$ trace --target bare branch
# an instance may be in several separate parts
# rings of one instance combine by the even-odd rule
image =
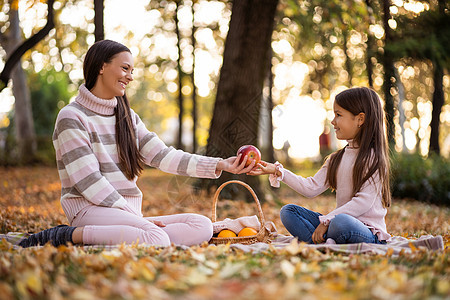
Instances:
[[[6,62],[3,70],[0,75],[0,91],[2,91],[7,85],[11,75],[12,70],[19,61],[26,51],[30,49],[34,46],[46,36],[54,26],[54,13],[53,6],[54,0],[48,0],[47,4],[48,8],[47,22],[45,26],[41,30],[25,41],[18,47],[16,48]]]

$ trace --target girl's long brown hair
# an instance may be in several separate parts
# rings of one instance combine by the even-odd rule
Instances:
[[[144,159],[138,148],[135,131],[130,113],[130,104],[125,94],[123,97],[117,97],[117,106],[115,107],[116,125],[116,140],[119,159],[119,165],[127,178],[131,181],[143,171]],[[102,40],[91,46],[87,52],[84,61],[83,70],[86,88],[90,90],[94,87],[101,69],[104,63],[110,63],[114,56],[122,52],[131,52],[127,47],[119,43],[109,40]]]
[[[385,130],[385,115],[378,94],[373,90],[365,87],[348,89],[338,94],[335,98],[336,103],[341,107],[350,112],[355,116],[361,113],[365,113],[365,120],[360,129],[357,135],[354,139],[354,143],[360,148],[353,169],[353,196],[359,191],[364,183],[368,180],[377,172],[382,186],[383,207],[389,207],[391,203],[391,198],[389,172],[390,167],[387,140]],[[327,181],[332,188],[336,189],[337,184],[336,173],[344,153],[345,147],[330,155],[327,173]]]

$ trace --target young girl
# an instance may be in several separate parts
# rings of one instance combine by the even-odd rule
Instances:
[[[26,247],[45,244],[50,241],[56,246],[70,242],[77,244],[115,244],[137,242],[165,246],[172,243],[187,245],[198,244],[211,238],[213,233],[211,221],[206,217],[195,214],[183,214],[154,217],[143,217],[141,212],[142,194],[136,184],[137,178],[146,164],[166,172],[181,175],[208,178],[218,178],[223,170],[237,174],[250,171],[255,164],[244,167],[246,159],[239,165],[239,157],[232,157],[225,160],[186,153],[166,146],[155,133],[148,131],[139,117],[130,107],[125,92],[126,87],[133,79],[133,60],[129,49],[122,44],[108,40],[104,40],[94,44],[86,54],[83,67],[85,83],[79,89],[79,93],[75,100],[61,110],[57,118],[53,138],[62,190],[61,204],[71,226],[62,225],[39,232],[22,241],[19,245]]]
[[[390,237],[386,230],[385,217],[391,202],[389,179],[389,164],[387,143],[384,129],[385,123],[385,118],[380,99],[375,91],[364,88],[351,88],[340,93],[335,97],[334,108],[335,117],[332,122],[338,139],[347,141],[348,145],[342,149],[330,155],[322,167],[313,177],[305,178],[296,175],[285,169],[278,162],[274,164],[262,162],[248,174],[253,175],[270,174],[269,179],[272,186],[279,187],[279,181],[283,181],[296,191],[307,197],[315,197],[329,188],[336,190],[336,209],[325,215],[315,212],[294,204],[288,204],[281,209],[280,215],[282,223],[290,233],[301,241],[312,243],[321,243],[327,240],[340,244],[347,243],[385,243]]]

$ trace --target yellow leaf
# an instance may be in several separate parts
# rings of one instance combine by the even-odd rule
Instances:
[[[9,252],[13,250],[13,245],[10,243],[4,238],[1,240],[0,241],[0,250],[4,252]]]
[[[17,281],[16,285],[17,289],[22,296],[24,297],[28,297],[28,290],[29,290],[38,295],[42,293],[42,282],[38,274],[36,274],[36,272],[27,271],[29,272],[24,273],[21,278]]]
[[[390,277],[399,285],[400,285],[404,284],[407,280],[407,275],[405,273],[395,270],[390,274]]]
[[[440,281],[438,281],[436,286],[437,290],[440,294],[447,295],[450,293],[450,283],[448,281],[444,280]]]
[[[391,257],[393,255],[394,251],[394,249],[393,248],[389,248],[386,252],[386,255],[387,257]]]
[[[281,270],[284,275],[288,278],[293,278],[295,274],[295,266],[292,265],[289,261],[285,260],[283,260],[280,265]]]
[[[121,256],[122,256],[122,251],[121,253],[118,249],[114,249],[110,251],[103,251],[101,255],[103,255],[101,256],[107,260],[107,261],[111,262],[115,260],[117,258]]]
[[[208,280],[208,278],[204,273],[200,272],[196,269],[192,269],[189,273],[189,275],[185,278],[185,282],[189,284],[190,285],[196,285],[205,284]]]
[[[37,294],[40,294],[42,291],[42,283],[40,279],[37,275],[38,274],[29,274],[29,276],[27,276],[26,283],[27,287]]]
[[[237,274],[239,274],[246,268],[245,263],[238,262],[233,264],[234,263],[227,262],[221,269],[219,274],[220,278],[224,279],[225,278],[229,278],[234,276]]]
[[[299,244],[297,239],[293,239],[289,245],[285,247],[285,249],[289,254],[294,255],[298,254],[301,250],[301,248]]]
[[[410,242],[409,245],[410,249],[414,252],[419,250],[418,249],[414,244]]]
[[[194,259],[199,262],[204,262],[206,259],[205,255],[202,253],[198,253],[195,251],[194,251],[190,248],[188,249],[193,259]]]
[[[153,281],[155,278],[155,273],[150,270],[147,266],[143,266],[138,270],[140,270],[140,274],[145,280],[149,281]]]

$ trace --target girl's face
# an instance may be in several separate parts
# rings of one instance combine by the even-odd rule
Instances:
[[[119,96],[124,96],[126,87],[133,79],[133,59],[131,53],[124,51],[115,55],[110,63],[105,63],[101,69],[95,85],[91,91],[96,96],[103,99],[110,99]]]
[[[359,131],[360,130],[359,126],[361,126],[364,122],[364,113],[359,113],[361,114],[355,116],[349,111],[344,109],[338,105],[335,100],[333,107],[335,116],[331,123],[334,127],[337,139],[342,140],[347,140],[354,139]]]

